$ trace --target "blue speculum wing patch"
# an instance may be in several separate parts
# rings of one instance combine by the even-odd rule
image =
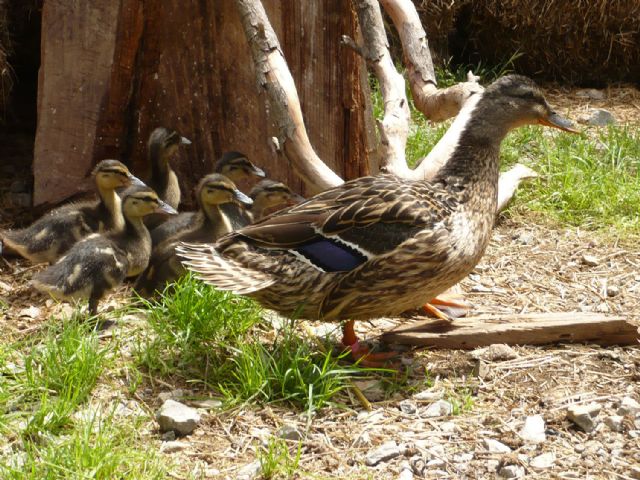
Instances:
[[[360,252],[344,244],[332,239],[323,238],[323,239],[316,240],[294,249],[319,268],[327,272],[351,271],[369,259]]]

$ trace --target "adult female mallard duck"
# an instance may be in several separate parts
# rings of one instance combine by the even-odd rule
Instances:
[[[291,191],[289,187],[284,183],[268,179],[259,182],[251,191],[249,195],[253,201],[250,211],[251,213],[251,218],[253,222],[260,220],[265,216],[279,209],[305,201],[303,197]]]
[[[133,184],[144,185],[141,181],[131,174],[125,165],[116,160],[103,160],[97,164],[92,173],[95,179],[99,200],[68,204],[51,211],[25,229],[0,231],[0,240],[11,250],[35,263],[54,262],[76,242],[91,233],[122,229],[125,223],[120,208],[120,198],[116,192],[117,188]]]
[[[239,202],[251,206],[252,200],[237,189],[234,183],[224,175],[218,174],[211,174],[204,177],[197,186],[197,196],[199,211],[194,214],[187,228],[177,233],[154,248],[147,268],[138,278],[134,287],[142,296],[149,296],[169,282],[179,278],[184,272],[184,268],[175,254],[175,248],[180,241],[193,242],[212,242],[232,230],[231,222],[221,210],[221,206],[230,202]]]
[[[265,172],[256,166],[242,153],[236,151],[232,151],[224,154],[216,163],[214,167],[214,172],[226,176],[235,184],[256,178],[264,178]],[[184,212],[176,216],[172,217],[151,229],[152,244],[155,246],[181,232],[192,229],[198,212]],[[226,217],[232,223],[232,230],[251,223],[251,217],[243,203],[234,201],[221,205]],[[196,187],[196,197],[198,196]]]
[[[188,145],[192,143],[186,138],[179,135],[178,132],[161,127],[158,127],[151,133],[148,144],[148,150],[149,160],[151,167],[151,176],[149,181],[149,185],[159,196],[164,201],[176,210],[180,202],[181,192],[177,176],[171,166],[169,161],[180,145]]]
[[[107,291],[121,284],[125,278],[137,275],[146,268],[151,252],[150,235],[142,220],[144,216],[160,211],[172,214],[177,213],[171,206],[160,200],[154,191],[145,186],[134,186],[127,189],[122,196],[122,213],[126,223],[122,230],[104,234],[94,234],[75,244],[66,255],[53,265],[40,272],[33,278],[32,283],[37,289],[59,299],[72,300],[89,299],[89,314],[96,315],[99,301]]]
[[[354,320],[396,315],[421,306],[426,298],[434,298],[469,274],[480,259],[489,241],[496,210],[500,143],[510,130],[524,124],[542,124],[573,132],[571,124],[553,111],[534,82],[526,77],[512,75],[501,78],[468,100],[466,123],[460,131],[449,161],[432,181],[408,181],[388,174],[356,179],[317,195],[300,204],[223,237],[214,245],[182,245],[179,250],[189,268],[198,273],[201,279],[221,289],[253,297],[262,304],[284,314],[328,321],[346,320],[343,343],[351,348],[354,358],[369,355],[358,343],[353,330]]]

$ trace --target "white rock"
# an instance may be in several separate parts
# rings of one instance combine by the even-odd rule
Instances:
[[[285,424],[278,430],[277,435],[279,437],[287,440],[298,441],[302,439],[303,437],[302,433],[294,426]]]
[[[453,422],[443,422],[438,425],[438,426],[442,432],[447,433],[454,433],[457,429],[457,425]]]
[[[488,438],[484,438],[483,443],[484,447],[491,453],[511,453],[511,448],[497,440]]]
[[[618,415],[635,417],[640,411],[640,405],[637,401],[630,397],[623,397],[621,404],[617,411]]]
[[[531,466],[538,469],[544,469],[552,467],[554,465],[556,458],[555,454],[552,452],[547,452],[533,458],[530,463]]]
[[[471,357],[478,360],[482,360],[491,362],[515,359],[518,356],[514,349],[505,344],[492,344],[490,346],[473,350],[470,354]]]
[[[371,439],[369,434],[366,430],[358,436],[354,442],[354,447],[366,447],[371,445]]]
[[[443,395],[443,391],[424,390],[418,393],[413,396],[414,399],[420,401],[435,401],[441,399]]]
[[[473,458],[474,454],[470,452],[466,452],[468,453],[460,453],[454,454],[453,459],[454,463],[462,463],[462,464],[470,462]]]
[[[605,109],[589,109],[586,113],[579,116],[577,120],[581,123],[587,124],[593,126],[605,126],[611,124],[615,124],[616,120],[613,114],[609,111]]]
[[[187,435],[193,432],[200,421],[200,416],[196,410],[176,401],[170,399],[165,401],[156,416],[160,429],[164,432],[172,430],[181,435]]]
[[[604,423],[614,432],[621,432],[623,429],[623,423],[624,417],[620,415],[612,415],[614,416],[609,416],[604,419]]]
[[[606,293],[608,297],[614,297],[620,294],[620,288],[614,285],[608,285],[606,289]]]
[[[184,395],[184,391],[181,389],[176,389],[169,392],[162,392],[158,395],[158,399],[163,402],[170,399],[175,400],[181,399]]]
[[[408,461],[403,461],[401,465],[401,469],[400,473],[398,477],[398,480],[413,480],[414,477],[411,465]]]
[[[525,474],[525,468],[519,465],[508,465],[503,467],[498,471],[498,475],[503,478],[523,478]]]
[[[195,408],[208,409],[206,410],[216,409],[222,407],[223,403],[221,400],[212,398],[207,399],[193,400],[190,403],[191,406]]]
[[[177,452],[183,450],[190,445],[186,442],[177,441],[173,440],[174,441],[167,441],[162,443],[160,447],[160,451],[164,453],[172,453]]]
[[[525,423],[519,434],[520,438],[527,443],[539,444],[546,440],[545,427],[545,423],[543,418],[540,414],[526,417]]]
[[[450,402],[443,400],[439,400],[431,404],[426,410],[424,414],[426,417],[431,418],[451,415],[453,408],[452,404]]]
[[[19,309],[18,316],[20,317],[35,318],[39,317],[39,316],[41,312],[40,308],[33,306],[29,306],[31,307],[24,308],[20,310]]]
[[[601,409],[601,405],[594,403],[584,405],[573,405],[568,408],[567,413],[567,418],[580,428],[587,433],[593,431],[596,423],[595,420],[598,414]]]
[[[255,461],[251,463],[246,465],[239,470],[234,480],[252,480],[258,477],[261,471],[261,465],[260,461]]]
[[[415,402],[409,399],[405,399],[399,403],[399,407],[402,412],[406,414],[411,415],[415,414],[417,411],[417,406]]]
[[[437,468],[445,466],[446,464],[445,460],[439,458],[435,458],[433,459],[428,461],[426,465],[429,468]]]
[[[581,89],[576,92],[576,96],[583,98],[587,98],[593,100],[604,100],[606,97],[605,93],[601,90],[590,88],[588,89]]]
[[[406,445],[398,445],[394,440],[387,442],[376,448],[368,452],[365,459],[365,464],[368,466],[374,466],[381,462],[387,461],[404,454],[406,451]]]
[[[591,266],[595,266],[599,265],[600,261],[599,260],[596,256],[587,254],[584,254],[581,259],[581,260],[584,265]]]

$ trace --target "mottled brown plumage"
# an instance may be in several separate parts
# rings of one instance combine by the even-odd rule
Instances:
[[[251,296],[264,305],[285,314],[326,320],[365,319],[396,315],[422,305],[426,299],[435,297],[465,277],[479,261],[489,241],[496,208],[500,142],[510,130],[524,124],[541,123],[567,129],[569,124],[553,112],[535,84],[524,76],[508,76],[497,81],[480,94],[447,164],[433,181],[409,181],[389,175],[359,178],[315,196],[299,205],[281,211],[259,222],[227,235],[213,245],[185,245],[178,250],[187,260],[186,264],[204,280],[222,289]]]
[[[58,208],[51,211],[26,228],[0,232],[0,239],[7,248],[35,263],[47,262],[52,264],[74,244],[91,233],[123,229],[124,222],[116,189],[132,184],[142,184],[142,182],[131,174],[125,165],[116,160],[103,160],[97,164],[92,173],[95,179],[99,200],[73,203]]]
[[[128,188],[122,195],[122,213],[125,220],[124,228],[110,233],[90,235],[76,244],[61,258],[53,265],[38,273],[31,282],[40,291],[51,294],[55,298],[69,300],[89,299],[89,310],[91,314],[97,313],[98,302],[107,291],[121,284],[125,277],[138,275],[147,265],[151,251],[151,243],[149,233],[142,220],[144,216],[161,210],[167,213],[177,213],[171,207],[160,200],[154,191],[145,186],[134,186]]]
[[[222,205],[232,202],[240,202],[247,205],[251,205],[251,199],[238,190],[233,182],[225,176],[220,174],[211,174],[204,177],[198,184],[196,197],[200,208],[190,218],[188,226],[176,232],[167,239],[154,247],[148,266],[136,281],[135,289],[142,295],[151,296],[155,291],[163,288],[165,284],[178,278],[184,273],[184,268],[175,254],[175,248],[180,241],[191,242],[213,242],[223,235],[231,231],[231,222],[221,210]]]

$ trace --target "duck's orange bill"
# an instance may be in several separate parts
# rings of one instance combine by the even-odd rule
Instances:
[[[572,122],[562,117],[555,112],[544,118],[540,118],[538,121],[539,124],[555,128],[572,133],[579,133],[579,131],[574,128]]]

